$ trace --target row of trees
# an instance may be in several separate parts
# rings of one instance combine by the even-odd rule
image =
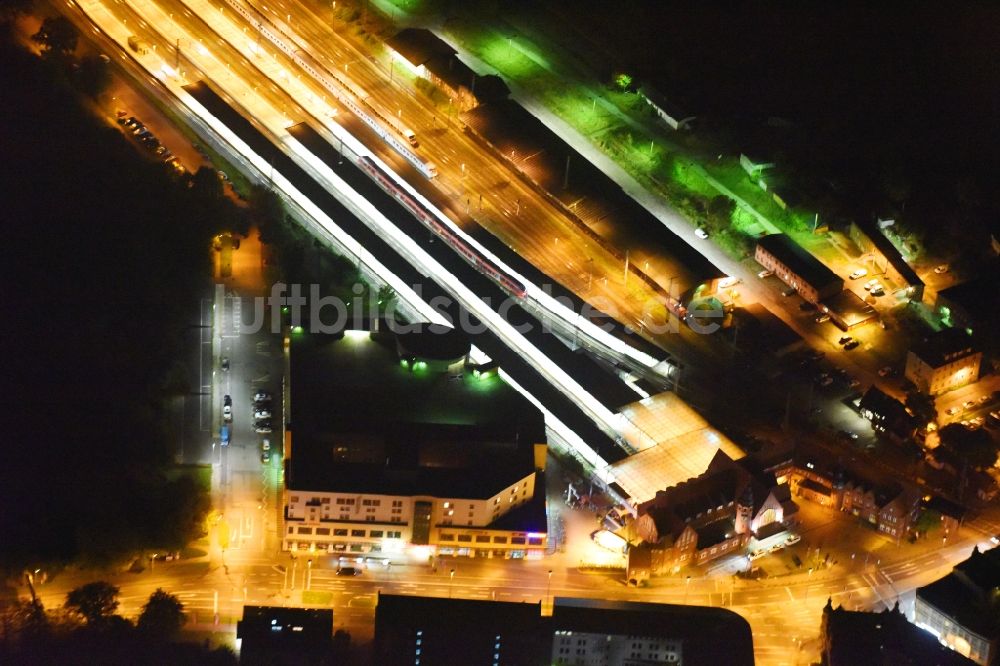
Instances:
[[[38,600],[20,601],[6,606],[0,614],[0,662],[27,664],[87,663],[111,665],[144,663],[153,664],[190,663],[225,666],[237,664],[234,655],[225,648],[211,650],[206,646],[176,642],[186,619],[183,606],[177,597],[161,589],[151,593],[135,623],[117,614],[119,589],[107,582],[99,581],[84,585],[69,592],[62,608],[49,611]]]

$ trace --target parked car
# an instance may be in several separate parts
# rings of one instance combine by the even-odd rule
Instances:
[[[271,455],[270,451],[263,451],[260,456],[260,459],[262,463],[269,463],[271,459]]]
[[[941,264],[934,268],[934,274],[944,274],[949,272],[949,268],[948,264]]]
[[[833,378],[829,376],[825,376],[820,379],[818,383],[822,387],[828,386],[834,382]]]
[[[223,420],[227,422],[231,422],[233,417],[232,414],[232,405],[223,405]]]
[[[697,237],[701,239],[707,239],[709,236],[708,232],[702,227],[697,227],[694,232]]]
[[[839,344],[844,345],[845,345],[853,341],[853,337],[851,336],[843,336],[838,340]]]
[[[791,295],[795,294],[797,290],[793,287],[789,286],[782,290],[781,294],[785,297],[791,296]]]
[[[260,447],[262,451],[268,451],[272,448],[271,447],[269,439],[265,438],[261,439],[261,443]]]
[[[854,389],[858,388],[861,384],[860,380],[857,379],[852,377],[849,382],[849,388]]]
[[[861,268],[854,271],[849,275],[849,279],[853,280],[858,279],[865,277],[868,273],[867,269]]]
[[[871,290],[871,295],[878,297],[885,295],[884,287],[880,284],[876,284]]]
[[[870,291],[877,283],[878,285],[878,280],[876,279],[872,279],[867,282],[863,285],[865,290]]]
[[[773,272],[769,270],[762,270],[757,274],[760,279],[764,279],[773,275]]]
[[[847,350],[852,350],[860,346],[860,342],[856,340],[852,340],[852,341],[844,345],[844,349]]]
[[[232,401],[231,396],[227,394],[228,395],[224,395],[223,402],[224,406],[230,406],[232,405]]]
[[[946,410],[946,415],[947,415],[951,416],[956,414],[959,413],[960,409],[958,406],[954,406],[949,408]]]
[[[223,356],[220,363],[222,370],[227,371],[230,369],[230,362],[228,357],[224,356]]]
[[[826,322],[830,320],[830,315],[827,313],[821,313],[814,318],[815,323],[822,323]]]
[[[888,376],[892,374],[892,368],[889,366],[885,366],[878,370],[878,375],[883,378]]]
[[[264,390],[260,390],[255,393],[253,398],[255,402],[263,402],[271,400],[271,393]]]
[[[967,410],[972,408],[977,404],[972,400],[968,400],[963,403],[963,408]]]
[[[786,545],[795,545],[801,541],[801,536],[793,534],[788,537],[786,541]]]
[[[261,420],[254,423],[254,429],[256,433],[260,434],[271,433],[273,429],[272,428],[272,424],[270,420]]]
[[[768,554],[767,550],[759,549],[760,550],[755,550],[749,553],[748,558],[751,561],[753,561]]]
[[[270,411],[265,409],[254,410],[253,417],[256,419],[269,419],[272,415]]]
[[[981,405],[989,403],[992,399],[991,395],[985,394],[979,397],[978,401]]]

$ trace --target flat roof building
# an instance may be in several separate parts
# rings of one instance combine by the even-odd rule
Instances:
[[[838,294],[843,288],[843,280],[817,259],[785,234],[771,234],[758,239],[755,254],[755,258],[757,262],[799,293],[806,300],[815,303]]]
[[[342,554],[398,554],[421,545],[424,559],[433,553],[488,557],[540,557],[547,542],[543,474],[546,454],[544,421],[539,411],[496,376],[454,375],[406,361],[415,344],[402,345],[393,335],[350,331],[342,337],[293,333],[289,354],[289,424],[286,436],[286,471],[283,546],[286,550]],[[445,361],[461,351],[460,346],[445,345]]]
[[[956,328],[967,329],[972,332],[982,331],[985,337],[989,338],[985,333],[1000,330],[1000,259],[995,259],[977,271],[977,277],[938,292],[934,305],[935,311],[945,325]]]
[[[830,297],[824,298],[820,306],[821,311],[828,313],[834,324],[844,331],[852,330],[865,324],[875,322],[880,318],[874,307],[867,303],[853,291],[845,289]]]
[[[240,642],[240,664],[268,666],[323,664],[330,663],[333,640],[333,609],[313,609],[246,605],[243,610],[243,618],[237,622],[237,638]]]
[[[734,459],[742,458],[745,454],[736,444],[706,421],[700,414],[673,392],[664,392],[624,406],[619,413],[620,429],[629,445],[636,453],[621,461],[608,466],[603,472],[606,482],[615,484],[622,489],[623,499],[636,506],[653,498],[658,492],[703,474],[719,451]]]
[[[908,352],[905,368],[905,377],[921,391],[929,395],[937,395],[978,380],[983,355],[967,332],[961,329],[946,328],[930,335]]]
[[[669,664],[688,666],[741,666],[754,664],[752,636],[748,622],[729,610],[695,606],[626,602],[590,599],[554,598],[551,615],[543,615],[544,601],[519,603],[379,594],[376,608],[374,651],[375,663],[391,665],[484,664],[530,666],[575,666],[584,665],[619,666]]]

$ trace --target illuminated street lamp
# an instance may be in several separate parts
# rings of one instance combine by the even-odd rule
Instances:
[[[455,574],[455,569],[451,569],[449,573],[450,577],[449,594],[449,599],[452,598],[453,590],[453,581]]]
[[[548,570],[547,591],[546,596],[551,606],[551,581],[553,570]]]

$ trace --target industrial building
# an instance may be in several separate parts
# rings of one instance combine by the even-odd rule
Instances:
[[[799,293],[806,300],[816,304],[843,291],[843,280],[812,255],[784,234],[771,234],[758,239],[754,257],[757,262]]]

